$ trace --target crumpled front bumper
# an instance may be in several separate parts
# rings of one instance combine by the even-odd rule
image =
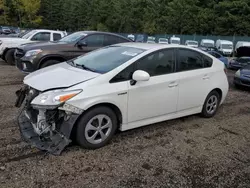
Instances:
[[[40,136],[35,132],[31,123],[31,120],[25,114],[25,110],[24,108],[18,117],[18,123],[21,135],[24,141],[25,141],[36,147],[41,150],[46,151],[54,155],[60,155],[64,148],[71,143],[70,136],[73,127],[79,115],[75,114],[70,117],[67,121],[63,121],[63,122],[60,126],[59,130],[47,139],[45,139],[41,136]]]

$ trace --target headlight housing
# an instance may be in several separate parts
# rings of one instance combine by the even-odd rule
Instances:
[[[235,77],[240,77],[241,74],[239,69],[235,74]]]
[[[31,50],[26,52],[25,57],[30,57],[35,56],[42,52],[42,50],[40,49],[34,49],[36,50]]]
[[[74,90],[70,91],[58,90],[54,90],[50,91],[47,92],[43,93],[42,93],[32,100],[31,105],[35,108],[40,108],[53,109],[57,107],[65,102],[70,99],[82,92],[82,90]]]

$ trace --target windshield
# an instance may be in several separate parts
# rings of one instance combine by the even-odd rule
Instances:
[[[31,36],[37,31],[34,30],[32,31],[31,31],[27,33],[21,38],[26,39],[27,39]]]
[[[100,74],[106,73],[118,67],[124,63],[138,55],[144,51],[144,50],[136,48],[121,46],[110,46],[92,52],[85,55],[77,58],[73,61],[75,66],[80,66],[84,69],[89,70],[95,72],[102,73]]]
[[[168,42],[168,40],[163,38],[159,39],[160,42]]]
[[[25,35],[29,33],[30,32],[32,31],[29,30],[24,32],[23,32],[18,35],[18,37],[23,38],[24,36]]]
[[[222,49],[233,49],[233,45],[229,44],[222,44],[221,47],[222,45]]]
[[[174,44],[180,44],[180,41],[178,40],[171,39],[171,43]]]
[[[203,46],[206,47],[214,47],[214,44],[212,43],[203,43]]]
[[[198,43],[194,41],[190,41],[189,40],[188,45],[198,45]]]
[[[76,42],[82,37],[88,35],[86,33],[80,32],[76,32],[74,33],[69,35],[65,37],[58,41],[61,42],[68,42],[66,43]]]

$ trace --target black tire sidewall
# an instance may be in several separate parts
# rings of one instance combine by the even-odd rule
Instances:
[[[206,118],[208,118],[212,117],[216,114],[220,104],[221,98],[218,92],[217,91],[213,91],[209,93],[204,103],[201,115]],[[217,97],[218,102],[216,110],[215,109],[214,113],[210,114],[207,112],[206,107],[208,101],[211,96],[213,96],[213,95]]]
[[[5,61],[10,64],[13,65],[15,64],[15,60],[14,55],[15,49],[10,49],[6,52],[5,57]]]
[[[81,117],[77,123],[76,134],[76,140],[78,144],[84,148],[89,149],[97,149],[104,146],[105,145],[111,140],[117,129],[117,123],[118,125],[117,117],[113,110],[108,107],[102,106],[98,107],[96,107],[88,111]],[[85,129],[88,122],[90,119],[99,114],[103,114],[109,116],[112,122],[112,129],[110,134],[106,139],[106,140],[98,144],[93,144],[89,143],[85,137]]]
[[[60,61],[56,60],[48,60],[44,62],[40,65],[40,68],[43,68],[53,65],[60,63],[62,63]]]

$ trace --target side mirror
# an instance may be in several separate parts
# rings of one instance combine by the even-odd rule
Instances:
[[[87,42],[83,40],[79,41],[77,44],[77,46],[82,47],[86,47],[87,46]]]
[[[132,76],[132,79],[137,82],[138,81],[148,81],[150,79],[150,75],[146,72],[141,70],[138,70],[134,72]]]

